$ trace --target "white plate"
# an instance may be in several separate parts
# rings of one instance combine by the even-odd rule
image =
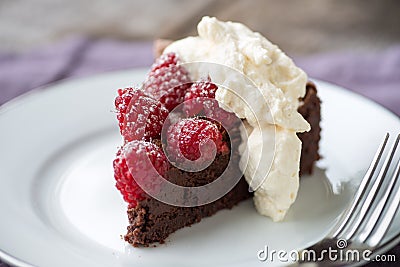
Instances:
[[[323,114],[321,152],[324,158],[313,176],[301,178],[301,188],[297,200],[283,223],[275,223],[257,214],[250,200],[230,210],[221,211],[195,225],[178,231],[170,236],[165,244],[152,248],[133,248],[125,243],[119,236],[125,234],[127,224],[126,207],[114,185],[112,162],[117,146],[121,144],[113,107],[113,102],[117,88],[139,83],[145,75],[145,70],[131,70],[76,80],[65,81],[48,87],[44,90],[36,90],[0,107],[0,256],[6,261],[20,265],[24,262],[40,267],[138,266],[157,266],[161,263],[165,266],[211,265],[244,266],[264,265],[257,258],[257,252],[267,245],[270,250],[292,250],[306,247],[326,234],[351,197],[385,132],[396,133],[400,131],[400,121],[396,116],[373,102],[328,83],[316,81],[323,102],[322,109]],[[400,229],[400,220],[396,221],[389,235]]]

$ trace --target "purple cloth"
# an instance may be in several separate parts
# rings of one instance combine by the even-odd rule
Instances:
[[[60,43],[40,48],[25,54],[12,54],[0,53],[0,105],[16,96],[35,88],[65,78],[83,76],[106,71],[138,67],[149,66],[153,60],[151,42],[126,42],[111,40],[99,40],[77,37]],[[378,102],[400,115],[400,45],[384,51],[372,53],[342,53],[324,54],[307,57],[297,58],[296,62],[301,67],[312,77],[331,82],[343,86],[368,97]],[[395,254],[397,259],[400,259],[400,245],[392,250],[387,254]],[[371,263],[367,266],[396,266],[396,263],[383,263],[377,264]],[[0,267],[7,267],[7,265],[0,262]]]
[[[384,51],[372,53],[337,53],[317,55],[305,58],[299,58],[295,61],[301,67],[312,77],[316,78],[340,85],[376,101],[394,112],[400,116],[400,44]]]
[[[64,78],[73,77],[84,76],[101,72],[138,67],[149,66],[153,60],[152,44],[149,42],[126,42],[111,40],[96,40],[80,37],[76,37],[60,43],[44,47],[22,55],[0,53],[0,105],[16,96],[35,88]]]

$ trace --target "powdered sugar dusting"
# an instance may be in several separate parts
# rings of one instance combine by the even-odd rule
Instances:
[[[162,103],[152,98],[143,91],[143,90],[131,88],[124,88],[126,89],[121,89],[119,95],[116,100],[116,108],[118,112],[117,116],[120,123],[121,134],[123,135],[126,142],[142,139],[148,141],[155,138],[159,138],[164,121],[168,115],[168,111],[162,104]]]
[[[178,64],[178,58],[175,53],[169,53],[164,55],[163,55],[153,64],[152,68],[143,84],[143,89],[150,94],[156,99],[163,103],[168,110],[171,110],[179,104],[183,102],[185,94],[191,84],[191,80],[189,74],[186,69]]]
[[[198,159],[202,156],[207,157],[212,153],[208,153],[207,149],[204,149],[205,155],[202,155],[200,151],[200,146],[209,140],[213,142],[218,151],[227,150],[227,144],[222,139],[222,135],[216,125],[208,120],[196,118],[186,118],[188,119],[183,119],[169,127],[167,137],[168,145],[167,149],[169,158],[179,162],[184,159],[192,160],[193,161]]]

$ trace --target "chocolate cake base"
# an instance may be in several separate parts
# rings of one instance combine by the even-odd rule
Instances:
[[[251,197],[253,195],[248,190],[248,185],[243,176],[233,189],[223,197],[209,204],[195,207],[178,207],[169,205],[152,198],[141,200],[135,208],[131,208],[127,210],[129,221],[128,232],[125,236],[125,240],[134,246],[148,246],[155,242],[163,243],[166,238],[172,233],[179,229],[193,224],[199,222],[202,218],[210,216],[223,209],[230,209],[242,201]],[[307,85],[306,94],[302,101],[299,111],[303,116],[311,125],[311,131],[306,133],[302,133],[298,135],[302,143],[302,149],[300,167],[300,174],[311,174],[315,161],[319,159],[318,148],[318,143],[320,139],[320,103],[315,85],[310,82]],[[226,168],[230,158],[229,154],[219,154],[213,163],[206,169],[200,172],[185,172],[175,168],[171,168],[166,175],[168,180],[179,185],[186,186],[198,186],[209,183],[218,178]],[[232,156],[237,157],[239,153],[235,152]]]
[[[320,106],[321,102],[317,94],[317,90],[315,84],[309,81],[306,86],[306,93],[305,98],[301,99],[302,103],[298,110],[301,115],[306,119],[311,126],[311,131],[298,134],[298,136],[302,143],[301,157],[300,164],[300,176],[304,174],[312,174],[313,168],[316,161],[320,159],[319,151],[320,131],[321,131],[320,124],[321,117],[320,112]]]
[[[134,246],[147,246],[154,242],[158,242],[163,243],[166,238],[172,233],[179,229],[201,221],[202,218],[210,216],[223,209],[230,209],[242,201],[251,197],[252,195],[248,190],[248,185],[244,179],[241,179],[237,185],[227,194],[223,197],[209,204],[192,208],[171,206],[158,201],[152,198],[142,201],[134,208],[128,210],[128,215],[129,221],[128,232],[125,236],[125,240]]]

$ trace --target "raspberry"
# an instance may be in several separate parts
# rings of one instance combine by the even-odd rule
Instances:
[[[193,83],[185,95],[184,102],[185,100],[185,111],[189,116],[199,114],[203,111],[204,107],[212,105],[210,99],[215,99],[215,93],[218,88],[215,84],[211,83],[210,77],[207,81],[201,81]]]
[[[118,89],[118,95],[115,100],[115,106],[117,110],[117,118],[119,122],[120,131],[126,142],[142,139],[148,141],[152,139],[160,137],[163,124],[168,115],[168,110],[158,101],[147,95],[143,90],[131,88]]]
[[[205,80],[193,83],[189,90],[187,92],[185,96],[185,100],[187,100],[199,97],[211,98],[215,98],[215,93],[218,88],[213,82],[212,84],[210,77],[209,77]]]
[[[236,124],[239,120],[234,113],[229,112],[220,107],[218,102],[215,98],[215,94],[218,88],[214,83],[212,83],[210,77],[209,79],[193,83],[185,95],[185,111],[188,116],[204,116],[210,118],[219,123],[223,122],[225,126],[231,127]]]
[[[228,145],[223,141],[223,137],[217,126],[213,123],[207,120],[195,118],[191,118],[187,119],[182,119],[175,124],[171,125],[168,130],[167,141],[168,139],[168,147],[167,151],[174,161],[178,161],[184,158],[194,161],[200,158],[201,154],[199,149],[200,145],[205,143],[208,139],[214,142],[218,152],[224,152],[228,151]],[[203,156],[207,159],[211,154],[211,150],[212,148],[206,145],[204,148],[205,152]]]
[[[157,70],[158,69],[168,67],[172,65],[177,65],[178,63],[178,58],[176,54],[171,52],[172,53],[163,54],[159,57],[156,60],[151,69],[151,72],[153,72]]]
[[[178,56],[174,53],[169,53],[161,56],[153,65],[143,85],[144,90],[162,103],[170,111],[178,105],[183,102],[185,94],[191,83],[189,75],[186,69],[182,66],[178,65]]]
[[[152,192],[157,193],[160,189],[160,185],[155,182],[155,178],[159,175],[163,176],[169,168],[169,164],[161,148],[150,142],[139,140],[141,141],[135,140],[127,144],[117,152],[116,158],[113,162],[114,171],[114,175],[116,182],[116,186],[123,196],[124,200],[129,203],[129,207],[135,207],[138,201],[145,200],[148,196],[138,184],[137,181],[141,183],[150,183],[146,185],[152,187]],[[136,175],[134,178],[132,174]]]

